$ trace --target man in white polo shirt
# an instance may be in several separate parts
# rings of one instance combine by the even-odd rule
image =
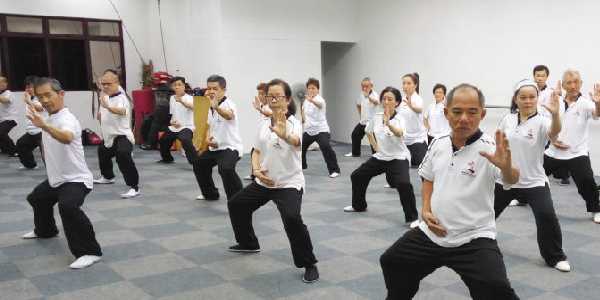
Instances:
[[[365,134],[365,129],[369,120],[371,120],[377,109],[380,105],[379,96],[377,92],[373,88],[373,82],[369,77],[365,77],[361,82],[361,93],[356,103],[356,107],[359,115],[359,122],[355,127],[351,134],[352,144],[352,151],[344,155],[347,157],[360,157],[361,153],[361,142]],[[373,154],[375,153],[372,147],[371,147]]]
[[[237,163],[242,155],[243,146],[239,131],[238,124],[239,114],[233,101],[225,96],[226,86],[226,80],[222,76],[216,75],[212,75],[207,80],[207,88],[205,94],[211,101],[211,107],[208,113],[208,127],[207,142],[209,146],[208,150],[199,155],[193,166],[194,173],[202,194],[197,197],[197,200],[219,200],[219,193],[212,178],[212,168],[217,165],[219,173],[222,179],[228,201],[238,192],[242,189],[242,185],[241,180],[235,169]]]
[[[121,194],[121,198],[131,198],[139,195],[139,175],[131,154],[133,150],[134,138],[130,123],[131,121],[131,111],[129,99],[120,89],[119,81],[119,77],[116,71],[112,70],[106,70],[101,79],[101,83],[103,91],[100,97],[100,125],[104,143],[98,146],[98,155],[101,177],[94,180],[94,183],[101,184],[111,184],[115,182],[115,175],[113,171],[112,158],[116,156],[116,161],[120,171],[123,175],[125,182],[130,188],[126,193]]]
[[[496,232],[494,216],[494,189],[496,179],[501,178],[507,184],[515,184],[519,178],[519,171],[512,166],[510,149],[505,135],[497,130],[495,140],[479,131],[479,125],[485,114],[485,100],[480,90],[469,84],[460,84],[448,93],[445,114],[452,130],[451,134],[433,141],[419,169],[419,173],[423,179],[422,192],[423,198],[422,221],[418,228],[410,230],[384,253],[380,260],[388,293],[387,299],[412,299],[418,290],[420,281],[439,267],[446,266],[458,273],[469,289],[472,298],[477,300],[518,299],[508,280],[502,256],[496,242]]]
[[[536,65],[533,70],[533,77],[539,91],[539,99],[538,103],[539,105],[538,110],[542,116],[546,117],[551,119],[551,113],[546,110],[542,105],[548,105],[551,99],[551,96],[554,89],[548,86],[547,82],[549,75],[549,68],[544,65]],[[570,185],[569,177],[568,169],[564,168],[565,167],[554,170],[553,174],[552,174],[557,181],[559,185]],[[510,204],[517,204],[515,201]],[[525,204],[523,203],[519,202],[519,204]]]
[[[11,157],[17,156],[16,147],[13,141],[9,136],[9,132],[17,125],[16,120],[16,107],[12,93],[8,88],[8,81],[7,77],[0,75],[0,151],[5,154],[7,154]]]
[[[23,239],[50,238],[58,235],[58,230],[55,222],[53,208],[58,202],[58,209],[62,222],[69,248],[72,253],[77,259],[69,267],[76,269],[85,268],[100,260],[102,253],[99,245],[96,239],[92,224],[86,215],[81,209],[86,196],[92,189],[92,174],[86,165],[81,138],[81,128],[79,122],[69,109],[64,107],[64,91],[57,80],[50,78],[40,78],[35,85],[35,93],[45,110],[49,113],[49,118],[45,118],[30,104],[27,108],[27,118],[37,127],[42,129],[43,150],[48,178],[41,183],[27,196],[27,200],[33,208],[35,229],[24,235]]]
[[[557,140],[545,151],[544,168],[547,175],[552,174],[556,169],[566,168],[571,175],[577,187],[579,193],[586,202],[587,211],[591,213],[593,221],[600,224],[600,206],[599,195],[589,157],[589,124],[591,120],[600,118],[600,83],[594,84],[594,92],[590,94],[591,100],[581,93],[582,80],[578,71],[570,69],[564,72],[562,79],[562,87],[567,92],[560,102],[560,109],[562,128]]]
[[[184,77],[177,76],[170,79],[170,86],[175,94],[170,97],[169,103],[171,116],[170,125],[159,141],[161,158],[159,162],[166,163],[171,163],[175,160],[171,154],[171,147],[176,138],[180,141],[186,155],[188,162],[192,164],[197,156],[195,148],[193,144],[194,118],[194,101],[192,96],[186,93],[186,82]]]

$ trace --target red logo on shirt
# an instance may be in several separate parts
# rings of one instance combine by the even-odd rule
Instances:
[[[461,171],[461,174],[463,175],[472,176],[470,177],[475,177],[476,173],[475,168],[475,163],[474,161],[470,161],[467,165],[467,168]]]

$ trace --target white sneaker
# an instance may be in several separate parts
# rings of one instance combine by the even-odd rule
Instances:
[[[19,166],[18,170],[26,170],[24,171],[31,170],[35,170],[39,169],[39,166],[36,165],[36,166],[32,168],[28,168],[24,166]]]
[[[197,196],[196,199],[197,200],[205,200],[205,197],[201,194]]]
[[[356,210],[351,206],[347,206],[343,208],[343,211],[346,212],[356,212]]]
[[[248,175],[246,176],[242,179],[250,181],[253,180],[251,175]]]
[[[336,172],[334,172],[330,174],[329,175],[330,178],[335,178],[340,176],[340,174]]]
[[[34,239],[38,238],[37,234],[33,231],[27,233],[22,236],[23,239]]]
[[[521,205],[521,204],[518,200],[514,199],[512,200],[511,200],[508,206],[512,206],[512,207]]]
[[[419,226],[420,222],[419,220],[416,220],[414,221],[409,224],[408,224],[411,229],[413,229]]]
[[[82,269],[88,267],[97,262],[102,258],[100,256],[90,255],[84,255],[75,260],[70,266],[71,269]]]
[[[569,272],[571,271],[571,267],[568,261],[566,260],[562,261],[560,261],[553,267],[556,269],[563,272]]]
[[[350,152],[344,155],[346,157],[352,157],[353,156],[352,152]]]
[[[122,199],[123,198],[132,198],[137,196],[141,194],[138,188],[138,190],[131,188],[125,193],[120,195]]]
[[[94,183],[99,184],[111,184],[115,183],[115,179],[107,179],[102,176],[101,177],[93,180]]]
[[[382,187],[387,188],[393,188],[388,184],[387,183]]]
[[[600,224],[600,212],[596,212],[595,214],[594,212],[593,218],[593,222]]]

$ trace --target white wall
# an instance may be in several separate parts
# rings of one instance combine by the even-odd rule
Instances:
[[[254,97],[257,83],[278,77],[287,81],[291,84],[304,83],[308,77],[321,78],[321,41],[355,41],[357,37],[355,29],[357,0],[340,0],[322,1],[317,0],[295,1],[258,0],[254,1],[217,0],[183,1],[162,1],[161,12],[166,43],[167,63],[170,73],[184,76],[195,86],[205,86],[205,81],[208,76],[215,73],[223,75],[228,80],[227,95],[235,101],[239,111],[241,136],[248,151],[253,140],[257,114],[251,107],[251,101]],[[157,37],[156,41],[149,44],[156,68],[164,68],[160,42]],[[158,16],[158,12],[155,7],[151,6],[150,18]]]

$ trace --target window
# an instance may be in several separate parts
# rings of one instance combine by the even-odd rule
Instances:
[[[121,72],[121,85],[126,88],[124,62],[123,39],[120,21],[62,17],[31,16],[0,14],[0,73],[8,75],[9,81],[9,89],[14,90],[24,90],[23,82],[25,77],[31,75],[56,77],[61,82],[66,90],[88,90],[95,88],[94,79],[101,75],[104,70],[110,68]]]

